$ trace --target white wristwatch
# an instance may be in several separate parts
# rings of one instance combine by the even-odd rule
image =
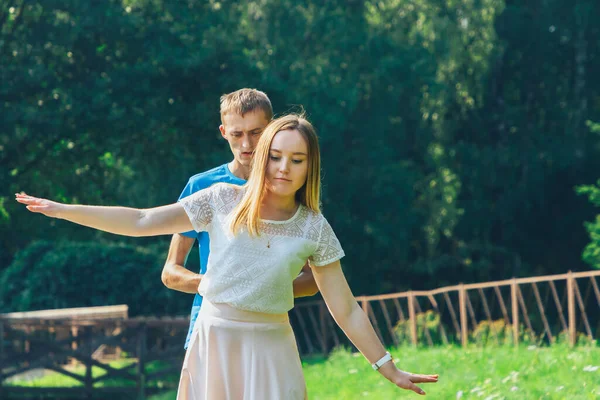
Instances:
[[[392,360],[392,357],[390,353],[388,352],[386,352],[384,356],[374,363],[372,365],[373,369],[376,371],[380,369],[385,363]]]

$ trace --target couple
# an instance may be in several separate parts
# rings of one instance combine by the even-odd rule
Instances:
[[[254,90],[243,89],[221,98],[222,134],[229,143],[235,158],[231,163],[192,178],[178,203],[150,209],[70,205],[62,204],[18,193],[15,198],[31,211],[117,234],[132,236],[150,236],[193,231],[202,233],[200,247],[203,275],[193,274],[180,266],[193,243],[190,233],[174,236],[162,280],[170,287],[185,291],[197,290],[204,299],[191,330],[178,388],[178,399],[306,399],[307,393],[299,356],[287,313],[293,306],[293,295],[314,294],[314,280],[336,322],[377,371],[397,386],[425,394],[415,383],[437,382],[437,375],[411,374],[398,369],[376,335],[368,319],[356,302],[348,286],[339,262],[344,253],[331,227],[320,211],[320,158],[318,140],[313,127],[302,115],[287,115],[269,122],[272,115],[271,106],[265,94]],[[210,239],[210,257],[207,251],[208,235]]]

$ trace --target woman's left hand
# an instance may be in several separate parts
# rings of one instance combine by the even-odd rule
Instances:
[[[438,380],[438,374],[432,375],[414,374],[403,371],[397,368],[393,362],[388,362],[381,367],[379,371],[389,380],[397,386],[404,389],[411,390],[420,395],[425,395],[425,392],[415,384],[419,383],[436,383]]]

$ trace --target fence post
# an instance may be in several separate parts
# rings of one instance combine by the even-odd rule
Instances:
[[[137,344],[138,368],[138,400],[145,400],[145,387],[146,383],[145,368],[145,361],[146,339],[146,323],[141,323],[140,329],[138,333]]]
[[[516,278],[513,278],[511,285],[511,300],[512,312],[513,338],[515,347],[517,347],[519,343],[519,321],[518,298],[518,293],[519,287]]]
[[[71,335],[72,339],[71,344],[71,349],[73,350],[77,350],[78,348],[78,340],[79,328],[76,326],[71,326]]]
[[[327,356],[328,352],[327,343],[327,333],[326,324],[325,305],[323,302],[319,303],[319,318],[321,327],[320,328],[322,340],[321,341],[322,345],[322,349],[324,356]]]
[[[568,271],[567,284],[568,310],[568,317],[569,339],[569,343],[571,347],[575,346],[576,342],[576,319],[575,310],[574,287],[574,279],[573,274],[571,270]]]
[[[86,395],[86,399],[93,399],[93,391],[92,360],[93,348],[92,344],[93,340],[92,335],[92,327],[83,327],[83,332],[84,340],[86,340],[85,346],[82,346],[85,357],[85,374],[84,383]]]
[[[415,311],[414,298],[412,291],[408,291],[408,300],[409,316],[411,335],[411,340],[413,345],[415,346],[418,344],[417,331],[417,323]]]
[[[461,346],[466,347],[468,343],[468,327],[466,307],[466,291],[463,283],[459,283],[459,310],[460,316],[461,338]]]
[[[30,335],[32,331],[30,327],[28,326],[26,326],[24,330],[26,334],[26,337],[24,343],[24,353],[29,354],[31,350],[31,343],[29,339],[29,335]]]

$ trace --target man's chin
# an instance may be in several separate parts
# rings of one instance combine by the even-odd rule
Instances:
[[[238,158],[238,160],[237,160],[240,165],[246,167],[250,167],[251,165],[251,158],[247,158],[243,157],[245,158]]]

